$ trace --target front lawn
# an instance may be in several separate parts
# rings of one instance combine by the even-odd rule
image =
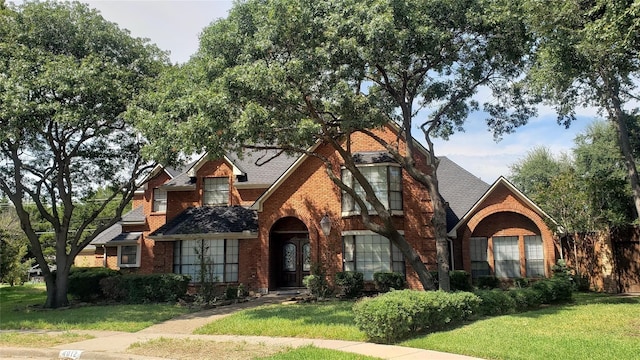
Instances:
[[[575,303],[548,307],[536,311],[484,319],[456,329],[426,335],[402,343],[400,345],[468,355],[489,359],[630,359],[637,358],[640,353],[640,298],[620,297],[598,294],[574,294]]]
[[[489,359],[635,359],[640,353],[640,298],[621,297],[602,294],[576,294],[571,304],[549,306],[535,311],[478,320],[454,329],[419,336],[399,345],[468,355]],[[274,305],[245,310],[200,328],[197,332],[201,334],[227,334],[336,339],[363,341],[366,336],[355,327],[351,310],[352,302],[330,302],[320,304]]]
[[[157,323],[164,321],[188,312],[187,308],[169,304],[119,305],[105,305],[99,306],[91,305],[62,309],[44,309],[40,306],[46,301],[46,289],[42,286],[25,285],[12,287],[0,286],[0,329],[32,329],[55,330],[109,330],[131,332],[135,332]]]
[[[365,334],[356,328],[352,310],[353,302],[343,301],[333,301],[329,302],[309,304],[270,305],[242,311],[211,323],[197,330],[197,334],[227,334],[311,338],[334,339],[357,341],[366,341]]]

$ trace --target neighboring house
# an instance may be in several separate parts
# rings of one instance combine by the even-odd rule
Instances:
[[[316,157],[305,155],[296,158],[281,156],[272,159],[274,151],[249,151],[241,158],[231,154],[215,160],[204,156],[181,171],[158,167],[136,194],[131,212],[122,217],[122,221],[98,236],[92,243],[96,248],[93,266],[105,266],[141,273],[187,273],[196,281],[200,272],[200,254],[207,254],[212,265],[210,270],[219,282],[242,283],[252,290],[265,292],[277,289],[302,286],[302,279],[310,272],[313,262],[322,264],[330,278],[338,271],[361,271],[368,282],[376,271],[395,271],[404,273],[411,288],[421,288],[415,272],[405,263],[402,255],[389,240],[364,228],[358,208],[350,197],[343,194],[327,175],[324,163]],[[556,257],[553,235],[545,224],[546,214],[503,178],[490,186],[446,158],[442,158],[438,173],[441,192],[448,205],[447,217],[451,248],[451,269],[465,270],[474,276],[494,274],[506,278],[548,276]],[[380,199],[392,210],[395,225],[418,252],[429,269],[436,269],[436,246],[430,219],[432,208],[428,191],[401,169],[377,142],[362,133],[351,135],[351,150],[361,170],[370,181]],[[340,170],[342,161],[336,151],[328,145],[318,143],[312,150],[330,160],[336,174],[349,184],[352,180],[348,172]],[[403,141],[391,125],[376,133],[390,142]],[[421,147],[415,159],[418,166],[426,164],[426,150]],[[321,222],[329,231],[324,235]]]

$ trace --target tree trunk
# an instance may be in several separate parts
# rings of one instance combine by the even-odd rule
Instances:
[[[392,234],[389,239],[397,246],[402,253],[405,259],[411,266],[418,276],[422,285],[425,290],[435,290],[432,277],[422,260],[420,256],[401,234],[396,231],[392,231]]]
[[[624,161],[627,169],[627,175],[629,179],[632,190],[633,199],[636,212],[636,219],[639,219],[640,215],[640,181],[635,161],[629,139],[629,134],[625,116],[621,110],[616,110],[615,118],[613,122],[616,130],[621,151],[624,157]]]
[[[446,210],[439,192],[437,177],[434,168],[429,187],[429,191],[431,195],[431,199],[433,208],[433,216],[431,221],[433,226],[436,239],[437,260],[438,268],[438,279],[439,289],[447,292],[451,290],[449,273],[450,269],[449,262],[449,246],[447,237],[446,218]]]

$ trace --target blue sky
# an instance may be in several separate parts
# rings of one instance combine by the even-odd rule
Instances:
[[[593,109],[578,109],[579,120],[568,129],[556,124],[554,109],[541,106],[538,116],[513,134],[505,135],[500,142],[495,142],[492,135],[488,130],[481,113],[472,114],[467,121],[464,133],[453,134],[448,141],[436,140],[434,150],[437,156],[446,156],[486,182],[491,183],[501,175],[509,176],[509,165],[524,157],[528,151],[537,146],[545,146],[555,153],[569,151],[573,144],[573,138],[591,122],[599,117]],[[171,51],[171,60],[176,63],[184,63],[197,51],[199,35],[203,28],[215,20],[225,16],[232,5],[232,1],[203,1],[100,0],[82,1],[100,11],[107,20],[117,23],[120,27],[130,30],[133,36],[147,38],[162,49]],[[422,133],[418,130],[413,133],[417,139],[422,140]]]

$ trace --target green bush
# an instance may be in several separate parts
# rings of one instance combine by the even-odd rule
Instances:
[[[480,289],[495,289],[500,288],[500,281],[497,277],[493,276],[481,276],[475,279],[474,280],[475,286],[479,288]]]
[[[318,263],[313,263],[310,270],[311,274],[303,278],[303,282],[304,286],[308,289],[311,295],[321,299],[327,298],[331,295],[332,291],[327,280],[326,272],[322,264]]]
[[[126,301],[130,303],[144,303],[167,302],[175,302],[180,298],[185,296],[190,281],[190,277],[186,275],[172,274],[149,274],[147,275],[128,275],[122,276],[121,283],[122,288],[127,292]]]
[[[403,274],[396,272],[377,272],[373,274],[374,283],[377,291],[384,293],[389,292],[391,289],[398,290],[404,289],[406,285],[406,282]]]
[[[500,289],[494,289],[490,290],[477,290],[473,293],[481,299],[481,303],[478,310],[478,314],[487,316],[507,314],[515,312],[517,308],[515,299],[509,295],[509,291],[504,291]]]
[[[548,304],[569,301],[572,297],[573,285],[570,278],[562,275],[558,276],[554,275],[554,277],[549,279],[543,279],[534,283],[531,287],[535,291],[540,295],[541,303]]]
[[[438,291],[393,290],[387,293],[374,298],[363,299],[356,303],[353,308],[355,322],[359,329],[366,333],[373,342],[392,343],[406,338],[417,331],[436,329],[446,324],[455,324],[469,318],[477,309],[481,300],[473,294],[465,292],[449,293]]]
[[[452,291],[464,291],[469,292],[473,290],[473,287],[470,281],[470,275],[465,271],[459,270],[455,270],[450,272],[450,285]]]
[[[335,274],[335,283],[341,290],[339,296],[346,298],[354,298],[358,297],[362,294],[364,287],[363,273],[357,272],[346,271],[344,272],[339,272]]]
[[[89,301],[100,298],[103,298],[105,293],[100,289],[100,281],[107,278],[121,275],[118,271],[102,267],[75,267],[70,270],[69,277],[69,281],[68,294],[81,301]]]
[[[516,288],[508,291],[507,294],[512,297],[515,303],[515,311],[525,311],[529,309],[538,307],[541,303],[541,298],[537,291],[531,288]]]
[[[123,276],[112,276],[101,279],[99,284],[105,300],[109,300],[117,302],[126,301],[127,297],[127,293],[126,289],[122,286],[122,280]]]

